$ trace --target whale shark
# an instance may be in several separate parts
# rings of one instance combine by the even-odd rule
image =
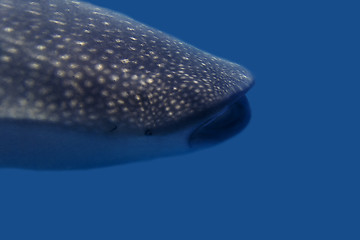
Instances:
[[[185,153],[215,145],[226,140],[243,130],[250,120],[250,110],[248,101],[245,95],[254,83],[251,73],[244,67],[201,50],[161,31],[143,24],[125,15],[84,2],[67,0],[0,0],[0,167],[45,170],[87,169],[122,164]]]

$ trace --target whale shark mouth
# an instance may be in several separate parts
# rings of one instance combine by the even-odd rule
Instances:
[[[251,115],[249,104],[246,96],[241,96],[235,100],[235,101],[221,109],[220,111],[211,117],[194,130],[190,135],[188,142],[190,147],[194,149],[201,148],[214,145],[232,137],[237,134],[245,128],[249,122]]]

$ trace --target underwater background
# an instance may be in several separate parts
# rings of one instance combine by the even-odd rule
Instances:
[[[257,82],[247,95],[252,109],[252,118],[247,128],[237,136],[217,146],[190,154],[106,168],[82,171],[49,172],[12,169],[0,169],[0,239],[107,239],[346,239],[360,239],[360,156],[359,151],[360,133],[359,100],[360,78],[360,7],[358,1],[320,1],[312,0],[294,1],[266,0],[216,1],[156,1],[119,1],[93,0],[89,2],[121,12],[141,22],[170,34],[201,49],[245,66],[253,73]]]

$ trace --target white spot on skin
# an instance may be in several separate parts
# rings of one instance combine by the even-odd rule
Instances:
[[[69,90],[66,90],[64,94],[64,96],[68,98],[72,98],[74,94],[73,91]]]
[[[35,106],[39,108],[43,108],[44,106],[44,102],[40,100],[38,100],[35,102]]]
[[[80,66],[78,64],[72,63],[70,65],[69,63],[69,68],[74,69],[78,68]]]
[[[66,25],[66,23],[56,20],[49,20],[49,22],[54,23],[60,25]]]
[[[138,76],[136,75],[132,75],[131,78],[133,80],[137,80],[138,78]]]
[[[32,79],[27,79],[29,80],[25,80],[25,82],[26,86],[31,87],[33,87],[35,85],[35,81]]]
[[[63,64],[59,61],[53,61],[52,63],[55,67],[59,67]]]
[[[91,58],[89,57],[91,56],[87,55],[84,54],[80,56],[80,59],[84,61],[87,61]]]
[[[96,63],[95,68],[97,71],[102,71],[104,68],[103,64],[97,64]]]
[[[85,81],[85,86],[88,87],[92,87],[93,85],[94,84],[90,81]]]
[[[108,49],[105,51],[109,54],[113,54],[114,52],[114,50],[110,49]]]
[[[38,6],[40,4],[37,2],[29,2],[30,5],[34,5]]]
[[[23,107],[27,105],[28,103],[27,99],[22,98],[18,100],[19,104],[19,105]]]
[[[29,64],[30,68],[35,69],[37,70],[41,68],[40,64],[36,63],[31,63]]]
[[[0,3],[0,6],[8,8],[11,8],[9,9],[14,8],[12,6],[2,3]]]
[[[34,15],[40,16],[42,14],[40,13],[32,10],[28,10],[25,12],[27,12]]]
[[[110,76],[113,81],[118,81],[120,79],[118,75],[112,75]]]
[[[63,70],[58,70],[56,73],[57,76],[60,77],[65,77],[66,76],[66,72]]]
[[[46,61],[49,59],[45,56],[41,55],[37,55],[35,58],[38,60],[42,61]]]
[[[78,72],[73,76],[77,79],[82,79],[83,77],[83,73],[82,72]]]
[[[70,106],[73,108],[75,108],[78,103],[79,102],[75,99],[72,99],[70,102]]]
[[[10,32],[9,33],[14,31],[14,29],[10,27],[8,27],[4,28],[5,33],[6,32]]]
[[[58,39],[62,37],[61,35],[57,34],[56,34],[52,36],[53,38]]]
[[[84,46],[88,43],[81,41],[77,41],[75,42],[77,45]]]
[[[115,107],[115,103],[112,101],[110,101],[106,104],[110,107]]]
[[[98,81],[100,84],[104,84],[106,81],[104,77],[102,76],[101,75],[98,79]]]
[[[70,59],[70,55],[68,54],[66,54],[59,57],[63,60],[69,60]]]
[[[8,50],[7,48],[7,52],[14,54],[18,53],[18,50],[15,48],[9,48]]]
[[[92,48],[88,50],[89,52],[93,53],[97,52],[97,49]]]
[[[53,111],[57,109],[57,106],[54,104],[50,104],[49,106],[48,104],[48,109],[51,111]]]
[[[102,90],[101,93],[102,95],[107,97],[108,95],[109,97],[109,92],[106,90]]]

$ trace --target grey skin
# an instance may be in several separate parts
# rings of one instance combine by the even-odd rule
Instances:
[[[0,0],[0,167],[11,167],[35,169],[80,169],[106,166],[183,153],[213,145],[230,137],[242,130],[249,121],[250,113],[245,94],[254,82],[252,76],[244,67],[201,51],[172,37],[121,14],[82,2],[66,0]]]

